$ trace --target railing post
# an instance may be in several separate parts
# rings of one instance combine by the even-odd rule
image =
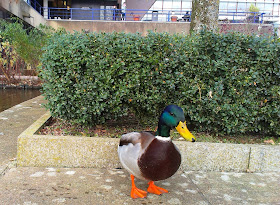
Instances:
[[[263,17],[264,13],[261,13],[261,22],[260,22],[262,25],[263,21]]]
[[[73,14],[73,10],[74,9],[70,8],[70,15],[71,21],[73,17],[72,18]]]
[[[170,11],[168,11],[167,17],[167,21],[170,22]]]
[[[116,10],[114,9],[112,9],[113,15],[113,19],[115,22],[116,18]]]

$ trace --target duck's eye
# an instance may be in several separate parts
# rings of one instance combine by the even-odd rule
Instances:
[[[173,116],[174,116],[174,113],[170,112],[170,115]]]

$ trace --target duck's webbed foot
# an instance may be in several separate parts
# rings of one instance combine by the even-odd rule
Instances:
[[[161,195],[163,193],[168,193],[168,190],[165,189],[157,186],[155,184],[154,186],[154,181],[151,181],[147,184],[149,184],[149,186],[147,190],[149,193],[158,194],[156,195]]]
[[[143,198],[147,197],[147,192],[143,190],[139,189],[135,186],[134,180],[134,176],[132,174],[131,176],[132,184],[131,193],[131,197],[134,199],[139,198]]]

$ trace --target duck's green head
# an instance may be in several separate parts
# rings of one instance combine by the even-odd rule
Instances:
[[[185,117],[182,108],[176,105],[168,105],[163,111],[161,115],[159,120],[157,134],[164,137],[169,137],[170,135],[170,129],[175,128],[179,132],[182,137],[188,141],[195,142],[196,139],[187,128],[186,123]]]

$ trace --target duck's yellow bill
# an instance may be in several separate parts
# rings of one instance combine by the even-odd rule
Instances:
[[[176,129],[182,137],[188,141],[195,142],[196,140],[196,139],[191,133],[188,129],[186,125],[186,122],[182,122],[180,121],[177,127],[176,128]]]

